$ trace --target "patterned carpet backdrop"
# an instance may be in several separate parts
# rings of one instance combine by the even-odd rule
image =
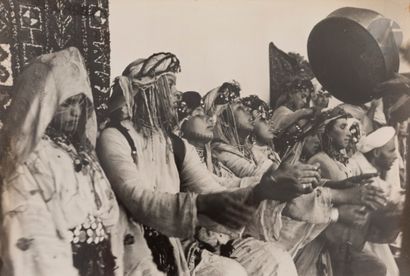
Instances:
[[[110,43],[108,17],[108,0],[0,0],[0,121],[12,99],[12,92],[13,82],[28,62],[39,55],[56,51],[72,46],[77,47],[81,52],[86,62],[98,114],[102,112],[104,103],[107,99],[110,82]]]

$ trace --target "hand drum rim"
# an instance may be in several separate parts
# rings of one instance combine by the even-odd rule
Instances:
[[[392,77],[399,67],[399,51],[393,36],[390,25],[392,21],[371,10],[352,8],[342,8],[334,12],[314,26],[308,38],[308,56],[310,64],[315,75],[324,88],[341,101],[352,104],[361,104],[369,101],[374,98],[373,90],[376,85]]]

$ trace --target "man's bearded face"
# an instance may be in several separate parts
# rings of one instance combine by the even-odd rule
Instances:
[[[379,168],[380,168],[386,171],[390,169],[397,158],[395,143],[395,141],[394,136],[389,142],[382,147],[377,149],[376,148],[374,153],[375,157],[375,161]]]
[[[181,92],[177,90],[176,85],[176,80],[175,76],[167,76],[167,80],[170,88],[170,100],[171,104],[170,105],[172,108],[172,114],[176,115],[177,111],[178,102],[181,100],[182,94]]]
[[[309,95],[310,92],[307,90],[299,90],[301,91],[297,91],[290,93],[289,98],[289,100],[293,105],[296,110],[307,107],[308,106],[308,102],[307,102]]]

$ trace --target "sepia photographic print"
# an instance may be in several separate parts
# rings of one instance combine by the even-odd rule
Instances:
[[[410,100],[410,0],[12,0],[0,0],[0,276],[207,276],[410,276],[410,196],[408,167]]]

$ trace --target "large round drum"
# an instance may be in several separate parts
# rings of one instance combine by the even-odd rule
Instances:
[[[359,104],[370,101],[373,97],[373,88],[378,84],[391,78],[399,67],[399,47],[401,40],[401,34],[398,24],[371,10],[347,7],[336,10],[314,27],[308,38],[308,56],[314,74],[323,87],[341,101],[353,104]]]

